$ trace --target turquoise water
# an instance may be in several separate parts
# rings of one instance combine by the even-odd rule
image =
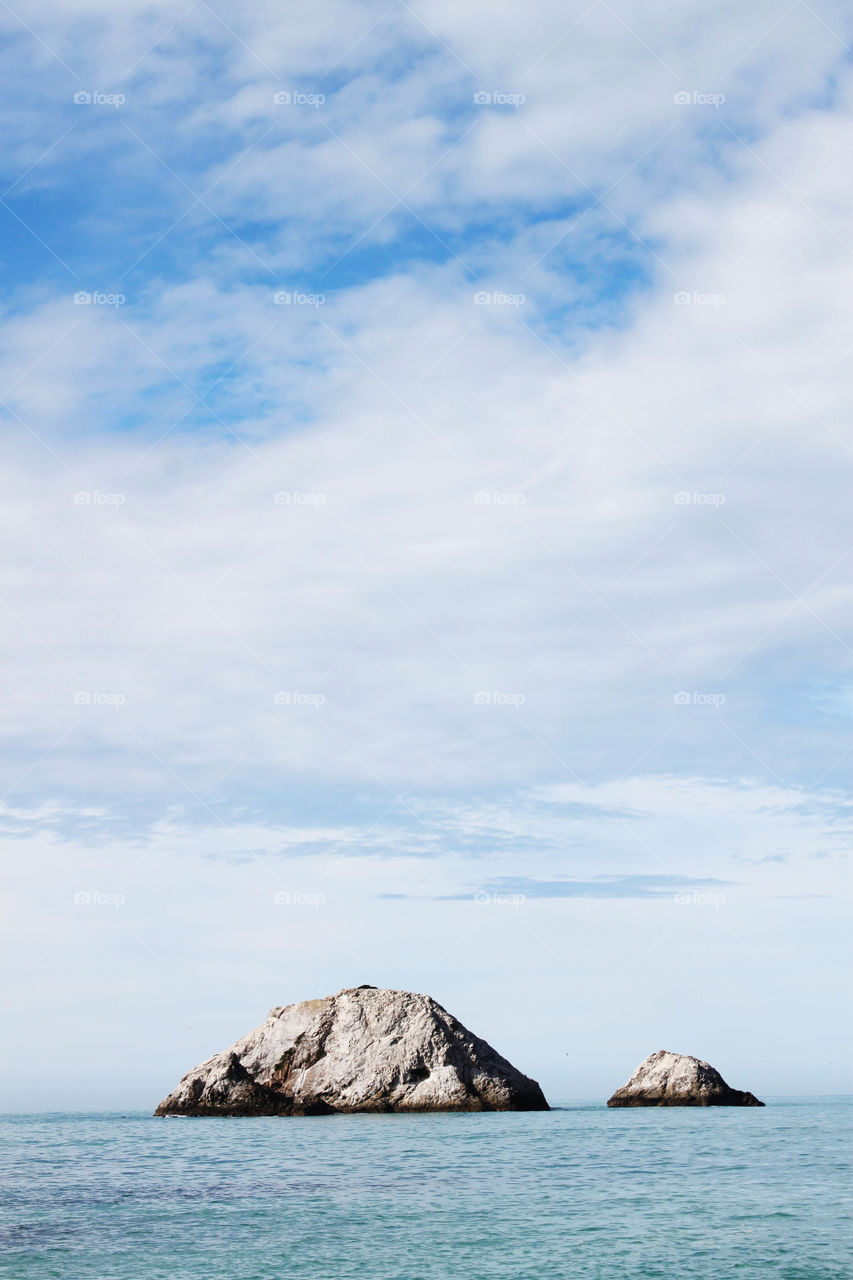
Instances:
[[[660,1277],[669,1280],[751,1280],[756,1277],[814,1280],[848,1280],[850,1100],[789,1100],[758,1109],[607,1110],[603,1107],[574,1107],[549,1113],[232,1119],[159,1119],[137,1114],[13,1116],[1,1120],[4,1189],[0,1222],[0,1276],[105,1280],[351,1280],[457,1280]]]

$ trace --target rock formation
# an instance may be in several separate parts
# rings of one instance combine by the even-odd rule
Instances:
[[[695,1057],[661,1050],[652,1054],[643,1061],[625,1085],[616,1091],[608,1101],[608,1107],[678,1106],[765,1106],[750,1092],[736,1090],[727,1085],[718,1071],[707,1063]]]
[[[189,1071],[157,1108],[155,1115],[311,1115],[353,1112],[422,1112],[429,1111],[548,1110],[548,1105],[538,1084],[518,1071],[483,1040],[473,1035],[429,996],[366,986],[340,991],[334,996],[273,1008],[264,1023],[229,1048]]]

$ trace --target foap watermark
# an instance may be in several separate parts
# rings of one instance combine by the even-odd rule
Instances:
[[[697,290],[691,291],[682,290],[674,293],[673,300],[675,305],[689,305],[719,307],[725,304],[726,296],[721,293],[705,293]]]
[[[127,699],[125,693],[98,691],[100,690],[77,690],[73,696],[73,700],[76,705],[121,706],[126,704]]]
[[[507,506],[520,507],[526,503],[526,494],[518,493],[494,491],[484,491],[480,490],[473,495],[474,504],[480,506]]]
[[[709,93],[697,90],[689,91],[676,91],[673,96],[674,105],[693,105],[712,106],[717,109],[727,100],[724,93]]]
[[[309,893],[301,891],[280,890],[273,893],[273,901],[275,905],[286,906],[307,906],[316,908],[326,903],[326,896],[321,893]]]
[[[527,297],[522,293],[508,293],[500,291],[478,291],[473,296],[474,305],[493,306],[502,306],[519,307],[524,305]]]
[[[80,890],[73,895],[74,906],[101,906],[116,907],[126,905],[126,895],[119,893],[107,893],[99,891],[90,891]]]
[[[679,491],[673,494],[673,501],[675,505],[689,505],[719,507],[725,504],[726,498],[725,494],[696,491]]]
[[[318,110],[326,101],[326,97],[323,93],[315,91],[309,92],[297,89],[295,90],[281,90],[273,93],[273,104],[279,106],[284,105],[305,106]]]
[[[307,306],[316,309],[325,304],[326,300],[326,295],[322,293],[308,293],[298,290],[279,290],[274,293],[273,298],[275,305]]]
[[[276,505],[312,506],[317,507],[326,504],[326,497],[325,493],[304,492],[296,490],[294,491],[277,491],[273,496],[273,500]]]
[[[109,306],[117,309],[126,303],[126,296],[121,293],[115,293],[96,290],[92,291],[82,290],[74,292],[73,299],[75,305]]]
[[[719,692],[689,691],[679,691],[673,695],[674,704],[680,706],[693,705],[710,706],[718,708],[726,703],[726,694]]]
[[[508,706],[518,708],[525,704],[526,696],[522,693],[516,693],[497,691],[479,691],[474,693],[473,698],[475,705]]]
[[[513,93],[502,91],[479,91],[473,94],[473,104],[480,106],[509,106],[517,110],[526,102],[526,94],[517,92]]]
[[[302,706],[310,706],[319,707],[325,704],[326,698],[322,693],[311,693],[296,691],[276,691],[273,696],[273,705]]]
[[[479,891],[473,895],[473,901],[479,905],[509,906],[517,908],[523,905],[526,901],[525,895],[519,893]]]
[[[689,905],[710,906],[718,908],[726,902],[725,894],[713,891],[695,889],[691,891],[678,892],[674,893],[674,902],[679,905]]]
[[[80,105],[110,106],[116,109],[126,103],[126,95],[122,93],[105,93],[99,90],[81,90],[74,93],[73,100],[75,104]]]
[[[93,491],[76,491],[73,496],[73,504],[79,506],[122,506],[126,501],[126,494],[119,492],[103,492],[97,490]]]

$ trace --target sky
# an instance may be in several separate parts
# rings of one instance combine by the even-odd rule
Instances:
[[[2,7],[4,275],[1,312],[3,733],[0,783],[7,1050],[0,1087],[5,1110],[152,1108],[185,1071],[262,1021],[270,1007],[365,983],[428,992],[560,1100],[602,1100],[657,1048],[697,1054],[758,1096],[848,1092],[853,721],[849,369],[851,22],[837,0],[574,1],[324,0],[315,5],[34,0],[23,12]]]

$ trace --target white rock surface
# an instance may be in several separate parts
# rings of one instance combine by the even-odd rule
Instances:
[[[608,1107],[659,1106],[765,1106],[751,1093],[733,1089],[725,1082],[719,1072],[708,1063],[690,1055],[683,1055],[662,1050],[652,1054],[642,1062],[625,1086],[617,1090],[608,1101]]]
[[[156,1115],[283,1115],[365,1111],[548,1110],[548,1105],[537,1083],[519,1072],[484,1041],[473,1035],[429,996],[373,987],[340,990],[335,996],[273,1008],[264,1023],[228,1049],[191,1070],[157,1108]]]

